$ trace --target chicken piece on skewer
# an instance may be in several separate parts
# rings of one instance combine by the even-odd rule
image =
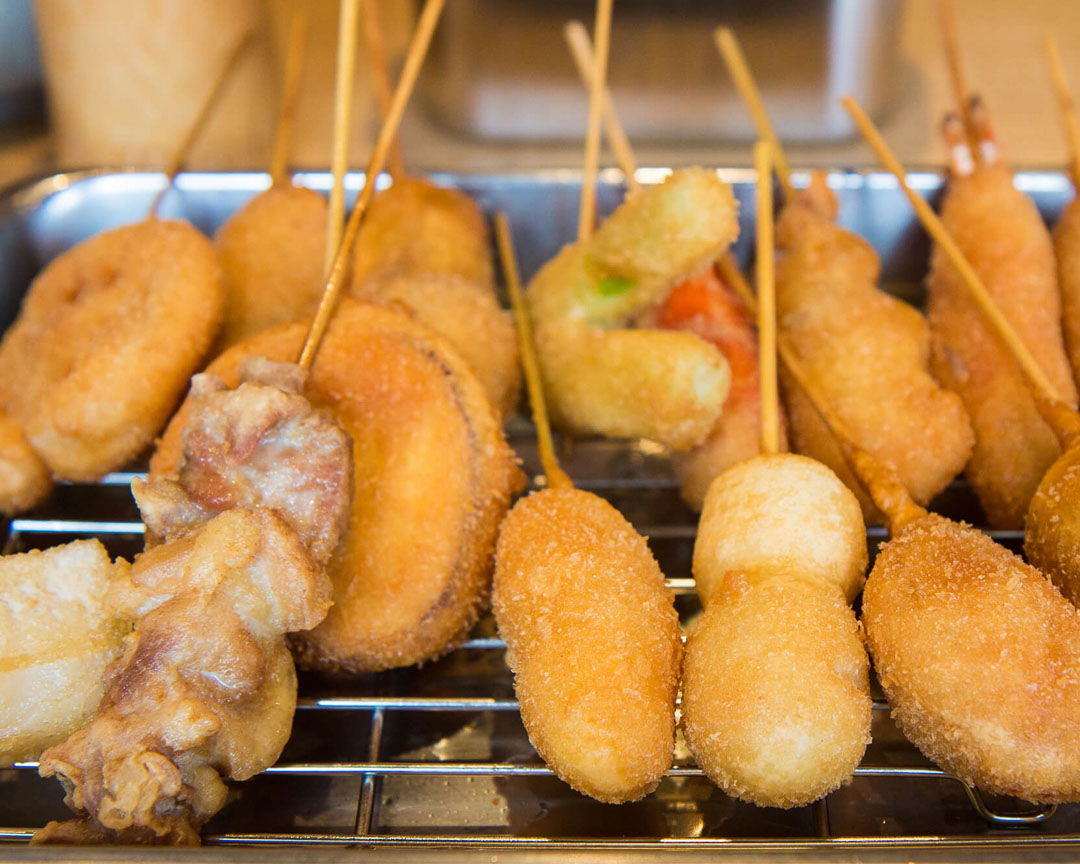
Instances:
[[[934,338],[933,364],[936,377],[963,398],[975,432],[974,451],[966,473],[992,525],[1002,528],[1018,528],[1041,479],[1062,450],[1041,416],[1018,367],[969,296],[956,270],[936,246],[929,281],[928,314]],[[941,219],[1061,398],[1075,404],[1077,393],[1065,353],[1061,329],[1061,309],[1050,237],[1034,204],[1014,186],[1011,172],[1001,159],[983,107],[977,102],[972,108],[980,138],[981,163],[973,166],[958,118],[948,117],[943,127],[952,157],[952,175],[941,209]]]
[[[822,173],[813,174],[809,188],[799,194],[782,210],[777,229],[778,244],[785,250],[777,271],[778,327],[806,370],[862,447],[894,464],[913,499],[925,505],[963,470],[975,440],[964,407],[958,395],[942,388],[930,375],[930,327],[914,308],[876,288],[880,260],[866,241],[836,224],[837,202]],[[795,449],[828,465],[858,495],[867,519],[881,518],[849,468],[836,441],[800,389],[784,377]]]
[[[683,498],[697,510],[701,510],[710,483],[728,467],[758,454],[761,434],[761,410],[756,336],[752,316],[717,268],[712,268],[676,286],[658,308],[639,318],[640,326],[690,331],[719,348],[728,362],[731,372],[731,386],[720,417],[704,442],[689,451],[674,454],[673,459]],[[780,449],[787,449],[785,423],[781,420]]]
[[[316,410],[301,393],[308,375],[299,366],[254,356],[244,360],[239,373],[240,384],[233,390],[213,374],[204,373],[193,377],[176,476],[133,482],[132,489],[147,528],[149,545],[174,539],[221,511],[234,507],[267,507],[275,510],[297,533],[316,562],[325,565],[337,547],[348,522],[352,488],[351,446],[347,435],[328,413]]]
[[[48,468],[30,445],[21,427],[0,409],[0,513],[11,514],[28,510],[45,499],[54,487]]]
[[[504,418],[515,410],[520,388],[519,360],[512,322],[496,298],[488,232],[482,213],[474,201],[460,191],[441,187],[419,178],[396,177],[392,186],[375,197],[358,237],[353,258],[353,274],[349,289],[350,296],[366,302],[407,307],[417,319],[445,337],[465,358],[483,384],[494,406]]]
[[[103,672],[122,652],[124,637],[130,632],[132,617],[129,566],[123,559],[112,564],[104,547],[97,540],[81,540],[46,550],[0,557],[0,766],[37,758],[44,748],[60,742],[89,721],[101,700]]]
[[[661,184],[634,191],[589,240],[569,244],[536,275],[526,291],[555,421],[573,431],[655,439],[677,451],[699,445],[714,427],[730,388],[729,364],[716,347],[690,332],[629,328],[635,317],[667,296],[673,286],[711,266],[738,235],[737,206],[730,188],[709,170],[694,167],[674,172]]]
[[[235,508],[216,516],[195,532],[144,553],[131,568],[132,584],[142,597],[134,633],[128,638],[124,653],[106,672],[104,697],[91,723],[41,756],[41,775],[61,777],[67,791],[67,803],[81,818],[45,826],[34,842],[67,843],[99,842],[197,844],[199,827],[224,804],[226,788],[221,778],[246,779],[274,762],[288,738],[295,706],[296,678],[283,634],[317,626],[331,605],[329,581],[291,528],[271,510]]]

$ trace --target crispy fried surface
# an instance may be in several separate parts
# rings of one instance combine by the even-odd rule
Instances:
[[[31,508],[45,499],[52,489],[52,482],[48,469],[30,446],[21,428],[0,409],[0,512],[10,515]]]
[[[521,378],[517,342],[512,317],[498,304],[491,286],[469,281],[458,275],[427,273],[353,283],[351,293],[357,300],[406,309],[419,321],[445,337],[464,358],[483,385],[491,402],[505,419],[513,413],[518,401]]]
[[[121,653],[123,638],[131,630],[131,611],[127,606],[129,582],[127,562],[112,563],[104,547],[96,540],[82,540],[40,551],[0,557],[0,766],[37,758],[45,748],[62,741],[91,718],[103,693],[102,675],[106,667]]]
[[[1017,366],[985,321],[947,258],[935,248],[930,276],[928,313],[934,336],[934,372],[938,379],[961,396],[970,416],[976,440],[967,475],[993,527],[1020,528],[1029,502],[1046,470],[1061,452],[1056,440],[1040,417]],[[1013,187],[1011,171],[1000,163],[951,180],[941,211],[944,223],[1016,331],[1065,401],[1076,401],[1077,394],[1065,354],[1061,330],[1061,309],[1050,237],[1032,201]]]
[[[354,497],[345,539],[327,567],[335,588],[335,606],[322,626],[294,642],[302,663],[334,672],[349,674],[408,665],[439,655],[474,623],[489,583],[495,536],[518,474],[498,420],[480,385],[463,360],[436,334],[400,313],[344,300],[335,314],[304,392],[314,405],[328,410],[354,440]],[[281,360],[295,358],[307,329],[303,322],[276,328],[226,352],[207,369],[231,386],[237,383],[241,359],[253,353]],[[180,429],[186,421],[186,406],[173,419],[151,463],[152,474],[169,473],[177,461]]]
[[[254,355],[241,366],[239,387],[229,390],[218,377],[208,373],[193,376],[187,418],[182,434],[183,450],[176,476],[133,481],[132,490],[147,528],[149,545],[180,536],[219,512],[234,507],[267,507],[277,512],[298,535],[315,561],[324,566],[338,547],[349,517],[353,476],[350,439],[328,413],[316,410],[300,393],[307,375],[293,363],[275,363]]]
[[[0,367],[6,370],[0,388],[0,401],[56,478],[88,482],[120,467],[140,453],[163,426],[214,335],[222,309],[222,275],[211,244],[190,224],[150,220],[99,234],[55,259],[32,283],[18,318],[0,343]]]
[[[211,520],[197,532],[142,554],[131,568],[132,583],[142,597],[134,633],[128,638],[123,655],[106,671],[104,696],[93,720],[65,742],[46,751],[41,757],[40,774],[61,777],[67,790],[66,801],[93,834],[103,830],[112,842],[197,845],[199,827],[223,806],[227,790],[220,776],[244,780],[275,762],[290,733],[296,695],[296,677],[283,634],[317,625],[330,606],[330,583],[308,555],[296,534],[273,511],[233,508]],[[67,839],[72,827],[52,823],[35,836],[36,843]]]
[[[802,362],[804,371],[863,448],[894,465],[905,487],[916,501],[925,504],[963,470],[975,441],[961,398],[938,385],[930,374],[930,328],[916,309],[876,288],[880,267],[876,252],[861,238],[834,223],[835,198],[824,184],[824,175],[815,175],[815,185],[783,211],[777,227],[777,240],[784,252],[777,269],[777,304],[778,328]],[[869,497],[852,473],[831,432],[790,376],[782,375],[789,409],[795,449],[825,463],[857,494],[867,520],[880,518]]]
[[[1063,334],[1067,351],[1075,379],[1080,378],[1080,206],[1074,198],[1064,209],[1052,233],[1061,298]]]
[[[527,289],[528,300],[554,420],[573,431],[655,439],[678,451],[701,444],[718,419],[730,385],[729,366],[717,349],[692,333],[627,329],[631,321],[644,310],[661,302],[675,284],[705,268],[717,258],[738,235],[737,206],[729,187],[707,170],[696,168],[677,171],[660,185],[646,187],[628,198],[586,244],[570,244],[542,268]]]
[[[673,598],[645,541],[613,507],[591,493],[571,489],[541,491],[519,501],[505,520],[498,541],[493,603],[500,633],[505,637],[523,720],[531,742],[555,773],[572,787],[604,802],[615,803],[636,800],[654,789],[671,763],[674,740],[674,711],[682,649]]]
[[[689,632],[683,674],[683,729],[694,756],[707,775],[728,794],[758,805],[785,808],[805,805],[848,783],[869,742],[872,704],[869,694],[868,661],[855,616],[839,591],[803,581],[800,569],[755,582],[733,571]]]
[[[1075,446],[1064,453],[1046,472],[1031,500],[1025,521],[1024,552],[1029,562],[1048,576],[1064,595],[1076,605],[1080,606],[1080,505],[1080,451]]]
[[[683,727],[689,747],[708,776],[729,794],[760,806],[793,807],[814,801],[849,781],[869,742],[872,702],[869,694],[868,663],[854,613],[848,605],[860,589],[867,562],[865,529],[857,499],[826,466],[800,455],[780,454],[756,457],[731,467],[714,481],[707,494],[694,551],[693,571],[706,612],[689,633],[683,670]]]
[[[390,188],[375,196],[367,213],[354,249],[351,293],[363,296],[365,284],[435,273],[458,277],[478,285],[491,286],[494,279],[488,233],[482,212],[473,200],[460,191],[439,186],[418,178],[403,177],[396,180]]]
[[[1076,801],[1080,796],[1080,613],[1037,571],[981,533],[931,514],[909,525],[881,549],[864,591],[863,620],[874,664],[901,730],[923,753],[950,772],[984,790],[1039,802]]]
[[[328,207],[324,197],[311,189],[289,185],[279,185],[262,192],[229,218],[219,230],[214,242],[225,273],[226,296],[224,320],[217,344],[220,351],[270,327],[312,315],[323,289],[323,265]]]

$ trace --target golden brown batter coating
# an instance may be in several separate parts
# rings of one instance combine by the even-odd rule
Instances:
[[[1080,450],[1074,446],[1064,453],[1047,471],[1030,503],[1025,522],[1024,553],[1031,564],[1048,576],[1063,594],[1076,605],[1080,606],[1080,505]]]
[[[92,721],[65,742],[43,753],[39,773],[62,778],[67,792],[66,802],[81,817],[72,823],[51,823],[35,836],[35,842],[68,842],[89,836],[114,842],[197,845],[199,827],[224,805],[227,790],[221,778],[246,779],[274,764],[289,736],[296,699],[296,677],[283,634],[316,626],[330,606],[330,585],[323,571],[311,560],[297,535],[272,510],[233,508],[210,520],[198,531],[142,554],[131,568],[131,580],[142,599],[123,655],[106,670],[104,696]]]
[[[353,439],[354,495],[346,537],[327,567],[335,588],[335,605],[323,625],[293,642],[301,663],[337,673],[350,674],[409,665],[434,657],[451,647],[474,623],[489,585],[495,536],[519,473],[501,430],[501,423],[465,361],[438,335],[400,313],[344,299],[336,311],[304,391],[315,406],[329,411]],[[278,360],[295,359],[307,330],[305,323],[277,327],[227,351],[206,370],[235,387],[243,358],[255,354]],[[170,424],[151,463],[152,474],[170,473],[176,464],[187,410],[184,406]]]
[[[929,280],[928,314],[934,337],[934,375],[963,398],[975,432],[975,447],[966,473],[992,525],[1001,528],[1021,527],[1029,502],[1047,469],[1061,453],[1057,441],[1040,416],[1017,365],[987,323],[945,255],[935,248]],[[970,175],[954,173],[942,204],[941,218],[990,293],[1064,400],[1075,403],[1077,396],[1061,335],[1061,310],[1052,245],[1038,211],[1028,197],[1014,188],[1011,172],[1002,162],[977,167]]]
[[[1066,348],[1075,379],[1080,377],[1080,205],[1075,197],[1064,209],[1052,233],[1061,298],[1063,333]]]
[[[674,742],[674,713],[682,648],[673,597],[645,541],[616,509],[599,497],[576,489],[547,489],[520,500],[507,517],[499,535],[493,603],[499,630],[506,640],[523,722],[534,747],[557,775],[574,788],[606,803],[633,801],[653,790],[671,764]]]
[[[683,727],[689,747],[706,774],[727,793],[760,806],[793,807],[810,803],[849,781],[869,742],[872,704],[869,693],[868,662],[851,602],[861,587],[867,561],[864,525],[855,495],[824,465],[795,454],[778,454],[741,461],[714,480],[705,501],[694,552],[694,574],[705,611],[689,632],[683,671]]]
[[[931,514],[907,525],[881,550],[864,590],[863,621],[876,670],[901,730],[922,752],[952,774],[987,791],[1045,803],[1080,799],[1080,613],[1042,574],[980,532]]]
[[[279,185],[262,192],[229,218],[219,230],[214,242],[225,273],[226,299],[223,325],[216,346],[222,350],[270,327],[313,315],[324,286],[324,263],[328,210],[326,199],[314,190],[290,185]]]
[[[941,387],[930,375],[930,328],[916,309],[876,288],[880,268],[878,256],[862,238],[835,225],[836,201],[822,174],[815,175],[810,188],[784,210],[777,226],[777,240],[785,252],[777,267],[777,310],[779,330],[800,359],[805,372],[863,448],[894,465],[913,499],[925,505],[961,471],[970,456],[974,438],[961,398]],[[797,385],[785,374],[783,378],[795,449],[827,464],[857,494],[867,519],[879,518],[876,509],[850,470],[835,439]]]
[[[21,428],[0,409],[0,511],[9,515],[29,509],[44,500],[52,490],[53,483],[47,467],[30,446]]]
[[[221,271],[211,244],[187,222],[151,220],[101,233],[58,257],[33,281],[18,318],[0,343],[0,366],[4,371],[0,399],[11,418],[23,429],[31,446],[58,479],[92,481],[139,455],[165,423],[209,345],[220,321],[223,289]]]

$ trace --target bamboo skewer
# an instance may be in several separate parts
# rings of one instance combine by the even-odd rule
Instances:
[[[308,29],[308,16],[302,12],[295,12],[290,23],[281,102],[271,161],[270,174],[272,186],[278,186],[287,182],[288,160],[295,126],[301,75],[303,68],[305,47]]]
[[[394,93],[388,116],[382,126],[365,173],[365,181],[352,212],[332,264],[324,291],[298,361],[301,368],[310,369],[343,286],[351,249],[358,233],[363,216],[375,192],[376,180],[385,166],[388,154],[398,130],[444,4],[446,0],[426,0],[408,50],[403,70]]]
[[[791,181],[791,170],[783,149],[773,127],[752,74],[749,69],[734,32],[729,27],[718,27],[714,33],[716,45],[743,100],[751,114],[759,136],[771,145],[773,152],[773,163],[783,189],[786,203],[792,201],[795,193]]]
[[[761,140],[755,146],[754,153],[757,183],[756,244],[756,272],[758,307],[757,311],[760,391],[761,397],[761,450],[763,454],[776,455],[780,450],[780,419],[776,361],[777,339],[774,260],[775,251],[772,182],[773,153],[769,141]]]
[[[226,59],[213,83],[210,91],[201,106],[169,163],[166,169],[166,184],[155,196],[149,210],[149,218],[157,218],[159,209],[166,194],[172,187],[186,160],[192,146],[199,136],[224,90],[225,86],[245,52],[254,40],[254,33],[250,29],[240,37]]]
[[[1070,175],[1075,189],[1080,190],[1080,119],[1069,85],[1056,38],[1052,34],[1046,33],[1044,47],[1052,81],[1068,143]]]
[[[362,0],[361,7],[362,12],[361,31],[364,42],[365,52],[377,102],[381,121],[385,122],[392,100],[393,90],[389,73],[382,28],[376,0]],[[395,137],[388,158],[388,169],[391,177],[396,178],[404,175],[404,163],[400,137]]]
[[[538,361],[529,315],[524,303],[510,225],[505,213],[500,212],[495,215],[495,235],[505,280],[513,310],[523,368],[537,435],[538,453],[548,488],[564,489],[573,488],[573,481],[560,466],[555,452],[543,386],[542,375]]]
[[[617,114],[610,91],[606,84],[602,82],[602,117],[604,124],[604,131],[616,163],[624,174],[627,186],[630,191],[635,191],[641,187],[636,175],[637,165],[631,146]],[[583,83],[588,90],[592,88],[592,71],[595,64],[595,60],[590,39],[583,23],[575,20],[567,23],[564,28],[564,35]]]
[[[846,96],[842,101],[864,138],[875,152],[882,164],[897,180],[925,229],[950,260],[995,331],[1013,355],[1037,394],[1047,402],[1067,406],[988,292],[977,273],[928,203],[911,189],[907,182],[904,170],[870,119],[852,97]]]
[[[359,0],[340,0],[334,111],[333,136],[331,163],[332,183],[330,193],[326,242],[324,254],[324,272],[329,272],[340,244],[345,210],[345,198],[344,179],[348,165],[348,146],[351,122],[351,113],[355,73],[356,36]]]
[[[592,72],[589,83],[589,109],[585,145],[585,152],[578,226],[578,241],[588,240],[594,230],[596,219],[596,178],[598,171],[601,115],[609,52],[612,9],[612,0],[597,0],[595,23],[595,51]]]
[[[980,165],[981,159],[978,137],[970,107],[969,92],[964,77],[959,48],[958,32],[954,9],[950,0],[937,0],[939,24],[943,40],[950,81],[953,91],[957,111],[962,121],[968,146],[974,163]]]

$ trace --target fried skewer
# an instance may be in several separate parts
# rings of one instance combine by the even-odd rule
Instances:
[[[779,419],[775,361],[776,337],[773,296],[771,168],[767,142],[759,142],[755,151],[758,182],[758,323],[762,393],[762,454],[727,469],[709,487],[694,549],[694,573],[705,612],[688,634],[683,674],[683,726],[690,749],[708,776],[731,795],[761,806],[789,807],[805,805],[849,781],[869,742],[871,710],[867,657],[850,603],[861,587],[867,561],[865,530],[856,498],[828,468],[805,457],[779,453]]]
[[[585,143],[585,152],[577,236],[580,243],[589,239],[595,229],[596,219],[595,183],[598,171],[601,126],[610,42],[610,35],[613,0],[596,0],[596,10],[594,22],[595,38],[595,49],[589,85],[589,104]]]
[[[324,268],[321,260],[327,232],[328,210],[324,197],[313,190],[293,184],[287,174],[288,156],[293,130],[307,29],[307,17],[298,11],[290,23],[283,93],[270,168],[271,186],[234,213],[219,229],[214,241],[226,275],[225,320],[215,346],[217,353],[269,327],[312,314],[322,287]]]
[[[982,155],[979,137],[971,110],[970,95],[964,76],[960,52],[955,10],[950,0],[936,0],[939,23],[956,110],[963,126],[964,140],[972,165],[978,165],[982,160]]]
[[[930,329],[916,309],[877,288],[880,265],[874,250],[861,238],[836,225],[838,203],[823,174],[816,173],[805,190],[788,195],[777,225],[777,240],[785,253],[777,265],[778,326],[812,377],[862,445],[895,465],[911,494],[925,504],[962,470],[971,452],[973,436],[960,399],[934,382],[929,369]],[[792,387],[784,377],[794,449],[825,463],[856,492],[868,520],[879,518],[868,496],[850,470],[835,439],[798,388]],[[716,37],[732,76],[736,80],[763,139],[777,141],[753,79],[731,30],[724,30]],[[776,167],[782,183],[791,188],[786,161]]]
[[[559,466],[551,445],[541,382],[519,284],[508,222],[498,213],[496,235],[515,312],[547,487],[519,501],[505,519],[499,535],[492,600],[497,624],[506,642],[522,718],[533,746],[557,776],[579,791],[610,804],[637,800],[654,789],[671,764],[675,730],[674,711],[682,649],[673,597],[645,541],[616,509],[596,495],[576,489]]]

